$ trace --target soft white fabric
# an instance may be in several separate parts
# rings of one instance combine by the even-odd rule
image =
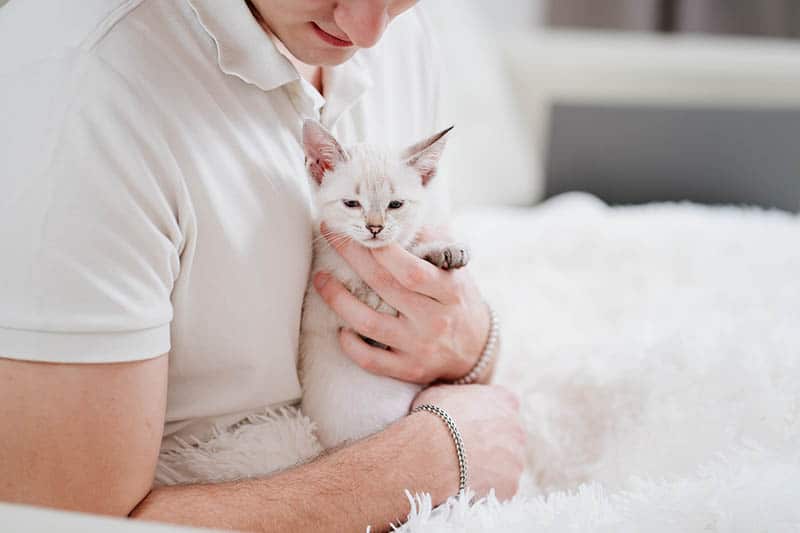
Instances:
[[[404,531],[659,532],[788,532],[800,529],[800,313],[800,218],[783,213],[741,208],[667,204],[612,209],[585,195],[566,195],[531,210],[498,210],[469,215],[457,223],[474,248],[472,267],[503,322],[503,353],[496,380],[520,393],[527,435],[528,477],[517,500],[501,505],[490,499],[472,506],[452,501],[432,513],[424,495],[416,503]],[[222,433],[212,441],[163,455],[157,471],[162,482],[216,479],[263,474],[312,457],[318,447],[310,437],[310,422],[294,411],[263,415],[232,433]]]
[[[303,117],[317,118],[346,144],[364,141],[404,146],[435,132],[437,85],[427,24],[416,8],[396,18],[377,47],[357,53],[353,60],[324,72],[327,101],[302,79],[256,23],[244,2],[120,0],[110,2],[56,2],[44,11],[37,2],[14,1],[0,10],[0,255],[0,356],[59,362],[105,362],[143,359],[170,352],[166,435],[196,420],[199,426],[184,431],[201,434],[209,416],[237,421],[243,412],[299,399],[296,358],[300,312],[311,256],[311,227],[307,183],[299,137]]]

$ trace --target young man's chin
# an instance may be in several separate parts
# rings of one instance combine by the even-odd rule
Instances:
[[[358,49],[357,47],[341,48],[327,47],[323,46],[315,46],[301,47],[297,52],[290,50],[295,57],[304,63],[309,65],[324,66],[336,66],[345,62],[353,56]]]

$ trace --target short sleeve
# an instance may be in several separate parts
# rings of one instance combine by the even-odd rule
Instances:
[[[108,65],[84,51],[64,58],[39,62],[0,77],[0,121],[9,132],[0,149],[0,301],[0,357],[29,360],[73,363],[116,362],[150,358],[170,351],[171,291],[180,269],[181,228],[178,218],[179,188],[175,183],[175,169],[169,167],[169,153],[150,117],[152,111],[129,81],[120,78]]]

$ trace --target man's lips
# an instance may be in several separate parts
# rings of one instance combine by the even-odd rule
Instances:
[[[338,38],[326,32],[320,28],[317,24],[312,21],[311,23],[312,27],[317,35],[328,44],[339,47],[347,47],[354,46],[352,42]]]

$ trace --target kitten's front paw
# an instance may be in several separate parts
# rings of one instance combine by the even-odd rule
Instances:
[[[466,266],[469,261],[469,250],[465,245],[456,243],[457,244],[437,244],[425,246],[419,256],[440,268],[447,270],[456,269]]]

